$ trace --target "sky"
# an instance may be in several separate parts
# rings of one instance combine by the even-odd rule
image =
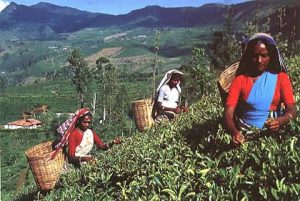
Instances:
[[[138,9],[143,8],[150,5],[158,5],[162,7],[184,7],[186,6],[199,7],[207,3],[213,3],[234,4],[249,1],[251,0],[0,0],[0,11],[2,11],[10,2],[14,2],[20,5],[20,4],[30,6],[38,3],[39,2],[45,2],[50,3],[61,6],[66,6],[79,9],[80,10],[98,13],[112,14],[116,15],[129,13],[130,11]]]

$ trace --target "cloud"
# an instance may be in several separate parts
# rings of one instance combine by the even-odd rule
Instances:
[[[9,6],[9,2],[2,0],[0,0],[0,13],[8,4]]]

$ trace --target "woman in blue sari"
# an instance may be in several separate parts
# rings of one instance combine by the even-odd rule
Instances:
[[[239,64],[235,78],[231,84],[224,114],[225,120],[225,124],[228,130],[232,134],[234,144],[242,144],[245,139],[241,131],[241,130],[253,127],[260,129],[265,129],[272,133],[277,132],[283,125],[287,124],[290,120],[296,116],[296,109],[291,82],[287,74],[285,65],[274,40],[270,35],[263,33],[258,33],[249,38]],[[285,111],[282,115],[279,112],[280,107],[283,103],[285,106]],[[237,117],[237,121],[235,121],[235,117]]]

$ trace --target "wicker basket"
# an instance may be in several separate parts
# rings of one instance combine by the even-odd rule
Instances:
[[[53,189],[56,183],[59,178],[64,162],[64,158],[62,150],[60,149],[54,159],[50,160],[48,160],[49,156],[52,151],[52,141],[48,141],[40,144],[36,145],[29,149],[25,151],[29,165],[30,165],[34,178],[38,186],[41,190],[49,190]]]
[[[223,104],[225,105],[226,100],[231,83],[235,76],[237,68],[238,68],[239,62],[233,64],[224,70],[221,74],[218,80],[218,86],[221,96]]]
[[[151,116],[152,110],[152,99],[150,98],[148,99],[140,100],[132,102],[132,109],[133,107],[134,116],[137,127],[140,132],[143,132],[146,128],[150,128],[154,122]]]

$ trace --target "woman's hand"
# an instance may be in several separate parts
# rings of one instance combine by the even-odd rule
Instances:
[[[224,113],[224,115],[225,123],[226,127],[231,134],[232,136],[232,140],[233,144],[238,145],[242,144],[245,140],[244,136],[239,132],[235,125],[233,120],[233,116],[235,109],[235,107],[231,106],[226,106]]]
[[[182,106],[181,109],[181,111],[186,113],[187,111],[188,113],[188,107],[186,107]]]
[[[181,110],[180,106],[177,106],[174,112],[177,114],[178,114],[182,111]]]
[[[275,132],[279,131],[281,124],[281,123],[278,118],[270,118],[266,120],[265,125],[269,131],[270,130],[271,132]]]
[[[243,135],[239,132],[238,132],[233,135],[233,139],[232,140],[235,145],[240,145],[244,143],[245,139]]]
[[[95,159],[91,156],[86,156],[82,157],[79,157],[79,162],[91,162]]]
[[[87,162],[90,164],[95,164],[96,162],[97,161],[93,158]]]
[[[121,144],[122,142],[120,138],[116,137],[113,141],[114,144]]]

